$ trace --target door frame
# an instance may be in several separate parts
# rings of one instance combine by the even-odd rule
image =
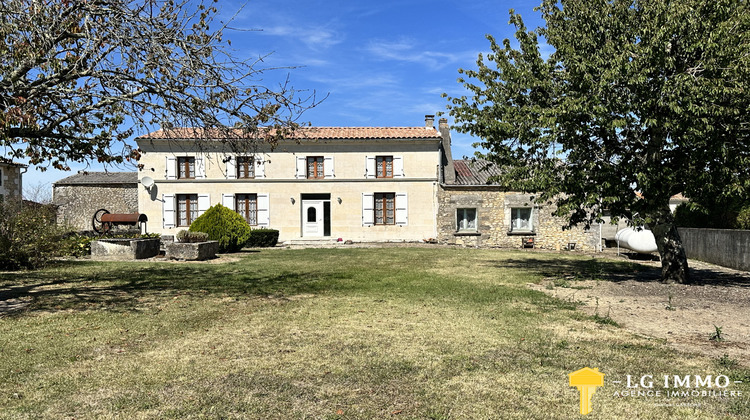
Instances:
[[[301,194],[300,199],[300,212],[299,216],[300,224],[300,236],[304,238],[326,238],[331,237],[331,194],[327,193],[328,194]],[[320,235],[314,235],[306,234],[307,212],[307,207],[313,203],[320,203],[319,209],[322,210],[322,217],[318,217]]]

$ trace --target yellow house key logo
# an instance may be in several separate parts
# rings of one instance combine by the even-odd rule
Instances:
[[[580,394],[580,410],[581,414],[586,415],[592,411],[592,406],[591,399],[596,390],[597,387],[603,386],[603,380],[604,374],[599,372],[598,368],[591,369],[591,368],[586,367],[569,374],[569,385],[577,387]]]

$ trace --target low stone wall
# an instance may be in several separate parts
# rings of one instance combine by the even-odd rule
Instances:
[[[750,271],[750,230],[703,229],[689,228],[677,228],[683,243],[688,258],[695,259],[739,270]]]
[[[142,259],[154,257],[159,254],[159,250],[160,239],[156,238],[148,239],[102,239],[91,242],[91,251],[92,257],[99,258],[124,259]]]
[[[444,186],[438,189],[438,208],[437,222],[439,243],[476,247],[497,247],[520,248],[524,238],[534,238],[534,246],[538,248],[559,250],[567,248],[569,243],[575,243],[575,250],[592,251],[597,249],[598,231],[587,231],[582,228],[563,229],[566,220],[552,215],[554,207],[536,205],[532,199],[534,195],[502,191],[499,187],[487,186]],[[533,233],[518,232],[511,232],[511,209],[515,207],[532,208],[532,219]],[[457,211],[461,208],[477,208],[477,232],[457,232]]]

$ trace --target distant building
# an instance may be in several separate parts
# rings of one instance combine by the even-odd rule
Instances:
[[[12,198],[22,199],[22,175],[27,167],[26,165],[15,163],[4,158],[0,158],[0,200]]]
[[[53,202],[57,207],[57,223],[69,226],[74,229],[82,231],[92,230],[92,218],[97,210],[104,208],[113,213],[133,213],[138,211],[138,199],[137,195],[138,177],[136,172],[82,172],[57,181],[53,185]]]

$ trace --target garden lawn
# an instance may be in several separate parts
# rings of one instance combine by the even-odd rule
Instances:
[[[242,253],[226,262],[198,263],[70,261],[42,271],[0,273],[0,300],[13,309],[0,315],[0,418],[279,418],[369,418],[486,419],[490,418],[563,419],[579,417],[579,392],[568,384],[568,373],[589,366],[605,373],[605,385],[594,393],[592,419],[747,418],[750,414],[750,373],[737,365],[701,356],[674,352],[661,341],[636,336],[608,321],[604,307],[599,317],[589,317],[576,310],[575,302],[559,301],[526,286],[543,280],[537,262],[544,261],[545,276],[557,266],[561,277],[574,272],[586,279],[604,272],[631,272],[639,266],[571,254],[437,248],[280,249]],[[637,380],[643,375],[654,375],[655,390],[663,390],[663,375],[727,375],[733,383],[725,389],[744,393],[741,397],[615,397],[625,389],[626,374]]]

